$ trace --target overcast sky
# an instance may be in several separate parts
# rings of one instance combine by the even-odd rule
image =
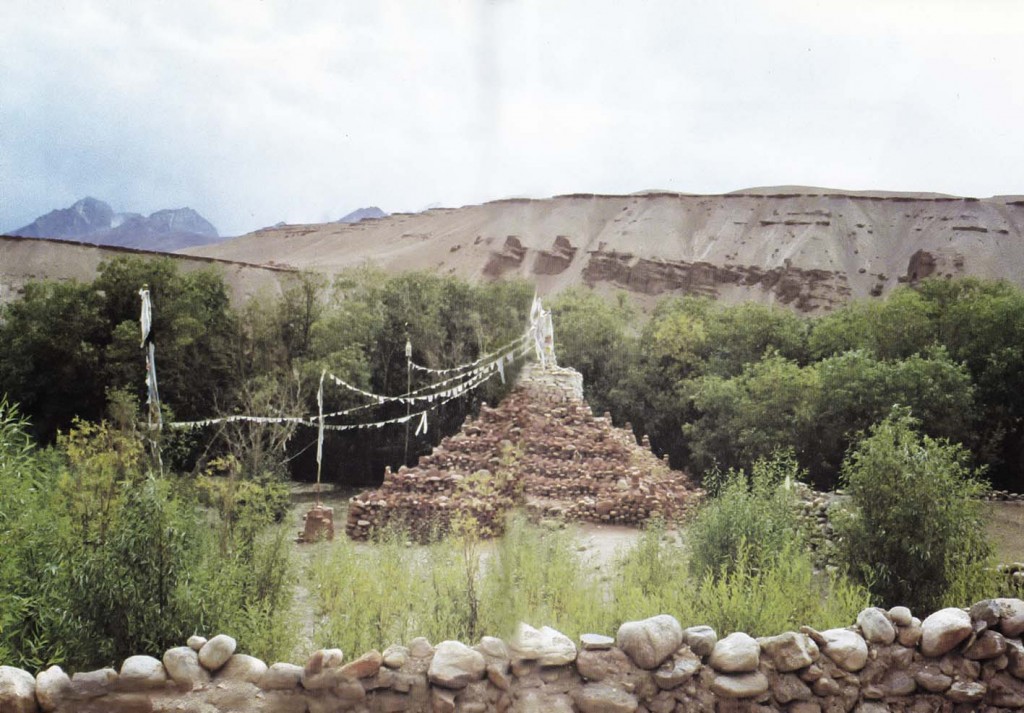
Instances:
[[[10,230],[89,194],[120,210],[147,213],[166,207],[193,206],[228,236],[275,223],[332,221],[357,207],[376,205],[387,211],[416,211],[433,204],[455,206],[515,195],[542,197],[567,192],[625,193],[654,188],[702,193],[778,184],[943,192],[979,196],[1024,192],[1024,4],[1015,0],[857,0],[665,0],[533,0],[175,1],[0,0],[0,230]]]

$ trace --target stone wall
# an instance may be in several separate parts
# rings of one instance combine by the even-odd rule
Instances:
[[[944,609],[919,621],[906,607],[862,610],[854,626],[820,632],[807,627],[758,640],[739,632],[721,638],[708,626],[683,627],[669,614],[622,624],[615,637],[586,633],[576,642],[549,628],[535,629],[523,623],[508,642],[488,636],[472,647],[450,640],[433,645],[421,638],[347,661],[341,650],[317,650],[303,666],[265,662],[235,651],[235,641],[228,636],[192,637],[188,645],[168,650],[161,659],[134,655],[115,668],[67,675],[57,665],[35,674],[0,665],[0,712],[129,713],[254,711],[282,713],[377,712],[484,713],[488,711],[614,713],[713,713],[717,711],[788,711],[792,713],[841,713],[1011,711],[1024,709],[1024,601],[1014,598],[981,601],[969,609]]]

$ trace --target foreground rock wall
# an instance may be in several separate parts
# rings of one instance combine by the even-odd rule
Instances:
[[[523,623],[508,642],[485,636],[475,647],[451,640],[434,645],[421,638],[347,661],[340,649],[317,650],[303,666],[279,662],[271,665],[235,651],[235,641],[228,636],[192,637],[187,645],[166,651],[161,660],[147,656],[130,656],[119,668],[68,675],[55,665],[37,674],[0,666],[0,712],[94,713],[271,711],[284,713],[377,712],[482,713],[490,711],[613,713],[667,713],[731,711],[788,711],[792,713],[1014,711],[1024,707],[1024,600],[1000,599],[978,602],[968,610],[947,608],[919,621],[906,607],[864,609],[853,627],[820,631],[809,628],[758,639],[736,632],[721,638],[708,626],[683,627],[669,614],[622,624],[615,637],[585,633],[577,643],[546,626],[538,630]]]

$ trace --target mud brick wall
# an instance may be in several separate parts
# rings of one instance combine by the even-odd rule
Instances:
[[[486,636],[473,646],[450,640],[434,645],[422,638],[350,659],[339,649],[317,650],[304,665],[265,662],[237,652],[230,636],[192,637],[186,646],[170,649],[161,657],[133,656],[114,668],[68,675],[57,665],[35,674],[0,665],[0,711],[7,713],[161,713],[175,711],[281,713],[506,713],[693,713],[786,711],[790,713],[951,713],[1015,711],[1024,709],[1024,601],[1015,598],[980,601],[969,609],[947,608],[920,620],[904,607],[864,609],[851,627],[822,631],[806,628],[757,639],[736,631],[722,638],[708,626],[684,627],[670,614],[622,624],[614,637],[584,633],[577,642],[548,627],[536,629],[523,623],[508,641]]]

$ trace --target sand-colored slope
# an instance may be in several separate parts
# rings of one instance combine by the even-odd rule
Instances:
[[[417,214],[400,214],[356,224],[297,225],[266,229],[228,241],[182,251],[189,254],[334,273],[369,262],[389,271],[429,269],[475,280],[517,275],[535,281],[542,293],[552,293],[581,282],[602,289],[624,288],[647,298],[671,292],[705,294],[732,301],[746,299],[787,304],[805,311],[825,309],[852,298],[884,293],[900,283],[931,275],[976,275],[1024,283],[1024,198],[1004,196],[981,200],[930,194],[837,191],[798,187],[752,189],[724,195],[707,196],[654,192],[623,196],[580,194],[541,200],[509,199],[455,209],[436,209]]]

